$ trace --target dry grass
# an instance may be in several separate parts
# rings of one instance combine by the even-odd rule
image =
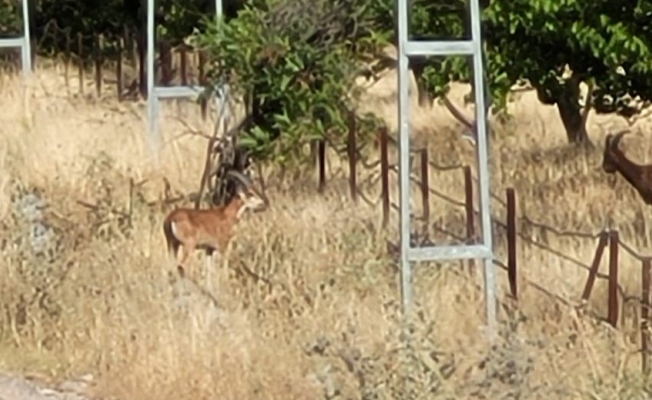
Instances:
[[[648,385],[639,374],[638,342],[632,318],[620,332],[553,301],[523,282],[519,312],[501,307],[501,340],[488,350],[482,331],[484,307],[479,278],[459,273],[456,265],[420,264],[416,270],[416,290],[420,311],[407,348],[399,342],[398,287],[395,261],[387,254],[386,241],[396,239],[396,228],[380,229],[380,207],[354,206],[347,200],[343,164],[332,157],[328,194],[317,196],[309,172],[286,184],[291,190],[271,189],[273,210],[244,219],[237,239],[215,278],[215,300],[203,295],[196,283],[180,282],[168,274],[173,269],[165,254],[161,222],[166,210],[151,204],[162,196],[164,176],[176,192],[195,191],[202,164],[203,138],[177,135],[184,130],[176,116],[200,127],[199,113],[195,106],[167,104],[161,126],[166,142],[160,161],[152,157],[145,133],[144,105],[79,99],[61,92],[62,77],[43,69],[29,82],[0,75],[0,141],[0,212],[3,218],[0,293],[0,369],[37,375],[55,380],[92,371],[96,377],[95,394],[123,399],[319,399],[550,398],[641,398]],[[620,227],[623,239],[643,250],[650,245],[643,205],[626,185],[600,173],[600,150],[579,154],[565,147],[563,132],[554,109],[539,106],[531,94],[526,94],[512,107],[516,119],[500,128],[491,148],[492,190],[499,195],[509,185],[517,189],[521,214],[557,228],[598,231],[608,223]],[[520,241],[521,281],[533,281],[576,303],[587,274],[569,262]],[[415,144],[430,146],[432,160],[440,164],[471,163],[473,150],[458,138],[459,127],[437,106],[431,113],[414,106]],[[386,100],[393,90],[393,74],[371,89],[365,104],[396,126],[395,105]],[[545,241],[565,254],[589,263],[596,241],[549,236]],[[462,210],[437,199],[431,206],[439,227],[463,233]],[[461,171],[431,173],[431,187],[462,200]],[[628,294],[639,294],[639,266],[624,256],[621,279]],[[625,122],[590,116],[592,139],[601,143],[603,134]],[[590,307],[605,316],[605,284],[598,282]],[[51,228],[46,251],[36,249],[34,225]],[[197,254],[191,274],[204,287],[203,255]],[[624,141],[640,157],[649,152],[638,135]],[[40,213],[28,205],[36,198],[47,204]],[[497,231],[497,254],[504,254],[503,235]],[[142,183],[129,198],[129,178]],[[242,268],[251,270],[268,281],[254,281]],[[505,212],[496,202],[493,214],[502,219]],[[505,291],[505,273],[499,272],[501,291]],[[79,205],[78,200],[97,205],[95,210]],[[371,195],[377,188],[366,184],[363,190]]]

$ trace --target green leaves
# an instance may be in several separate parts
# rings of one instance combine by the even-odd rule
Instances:
[[[622,103],[621,98],[638,96],[648,100],[652,86],[652,79],[649,75],[652,37],[648,24],[652,11],[646,19],[641,17],[643,9],[652,10],[652,2],[645,0],[634,2],[621,2],[577,0],[513,0],[494,0],[483,14],[484,30],[488,50],[487,55],[490,71],[490,86],[505,86],[509,80],[513,83],[526,78],[537,90],[542,101],[551,104],[557,104],[569,79],[595,78],[596,87],[594,103],[598,112],[629,111],[621,107],[606,106],[609,104]],[[627,72],[626,76],[616,73],[620,66]],[[567,66],[570,70],[571,75],[564,75]]]
[[[376,41],[381,41],[384,36],[368,34],[364,17],[349,11],[351,7],[367,7],[375,2],[371,0],[341,1],[322,0],[314,1],[289,1],[270,0],[255,7],[250,1],[232,20],[205,20],[205,29],[194,36],[195,44],[207,51],[212,64],[209,77],[215,84],[225,78],[239,96],[248,99],[247,108],[253,123],[246,127],[240,141],[256,159],[285,163],[298,161],[305,157],[301,149],[311,141],[324,138],[336,142],[347,132],[347,117],[360,93],[353,83],[369,51],[375,51]],[[294,12],[304,6],[311,8],[313,15],[302,15]]]
[[[21,9],[18,2],[11,1],[0,6],[0,37],[13,37],[21,35],[22,32]]]
[[[494,113],[505,109],[512,85],[527,80],[534,86],[542,102],[579,110],[579,82],[591,78],[595,80],[594,105],[598,112],[632,113],[628,98],[639,96],[643,101],[652,98],[652,53],[652,31],[648,23],[652,15],[652,0],[639,0],[635,2],[617,2],[602,0],[494,0],[484,3],[482,32],[484,41],[486,76]],[[325,49],[305,45],[305,30],[310,31],[321,17],[294,22],[290,29],[278,30],[265,25],[265,14],[270,13],[285,0],[261,0],[257,8],[252,6],[224,29],[224,38],[229,54],[214,53],[216,59],[222,60],[222,74],[228,75],[231,82],[239,84],[243,94],[257,92],[256,97],[271,105],[255,126],[270,132],[266,137],[253,135],[259,142],[265,140],[297,144],[315,137],[339,138],[346,129],[344,114],[358,96],[352,84],[359,71],[365,70],[364,63],[378,59],[385,44],[396,40],[393,1],[340,0],[335,2],[317,1],[309,6],[318,14],[347,2],[351,22],[365,27],[352,35],[342,36]],[[460,39],[470,38],[470,23],[466,0],[411,0],[410,35],[412,40]],[[445,94],[451,81],[471,82],[470,62],[460,57],[419,59],[415,57],[410,62],[421,87],[434,96]],[[283,60],[260,67],[251,58],[261,51],[263,44],[273,42],[283,49]],[[286,115],[293,122],[283,125],[273,116]],[[282,145],[274,151],[285,151]]]
[[[296,148],[316,138],[338,141],[347,130],[347,117],[360,95],[354,79],[363,74],[372,75],[369,65],[380,59],[387,45],[396,41],[394,0],[239,0],[225,2],[227,19],[214,19],[211,0],[158,0],[161,11],[157,17],[161,34],[176,43],[192,32],[202,17],[201,29],[193,35],[198,45],[208,51],[210,61],[209,79],[215,84],[223,79],[230,82],[236,96],[245,98],[252,121],[241,141],[260,158],[289,160],[302,154]],[[605,0],[481,0],[486,76],[495,112],[506,108],[511,86],[526,79],[535,87],[541,101],[550,104],[577,103],[578,99],[563,99],[559,96],[575,95],[568,89],[591,77],[595,80],[594,104],[598,112],[633,113],[628,99],[639,97],[642,101],[652,100],[652,0],[621,1]],[[35,3],[34,27],[37,37],[50,20],[88,38],[94,33],[121,34],[126,23],[132,30],[144,21],[144,12],[140,7],[141,0],[109,0],[96,4],[67,0],[43,0]],[[411,40],[454,39],[470,38],[470,22],[466,0],[411,0],[410,34]],[[413,70],[419,72],[420,86],[435,97],[447,92],[450,81],[470,82],[472,76],[469,63],[461,57],[411,59]],[[21,29],[19,3],[12,0],[0,9],[0,33],[18,33]],[[65,48],[65,42],[53,43],[51,35],[38,40],[42,48]],[[360,116],[363,134],[378,122],[369,116]],[[391,65],[386,58],[377,64]]]

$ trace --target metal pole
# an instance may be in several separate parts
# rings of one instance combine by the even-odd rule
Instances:
[[[223,7],[222,0],[215,0],[215,8],[216,16],[218,17],[222,16],[223,12]]]
[[[28,0],[22,0],[23,31],[23,40],[24,42],[21,48],[21,60],[22,64],[23,74],[27,76],[31,75],[32,71],[33,71],[31,53],[31,37],[29,19],[29,15]]]
[[[218,102],[221,103],[217,109],[220,110],[218,125],[222,130],[222,134],[226,134],[227,130],[228,119],[230,118],[230,110],[228,102],[229,88],[227,84],[223,82],[220,82],[214,95],[216,96],[216,106],[218,106]],[[223,0],[215,0],[215,4],[216,18],[218,19],[223,16]]]
[[[408,0],[398,0],[397,10],[398,24],[398,99],[399,143],[399,166],[400,208],[400,257],[401,279],[401,290],[403,310],[406,315],[410,313],[413,304],[412,281],[412,266],[409,258],[410,238],[410,197],[409,184],[410,157],[409,106],[409,61],[405,51],[408,40]]]
[[[155,72],[154,60],[155,44],[155,0],[147,0],[147,64],[146,68],[147,80],[147,94],[148,92],[147,104],[148,126],[150,134],[150,143],[155,154],[158,158],[161,142],[158,130],[158,99],[154,92]]]
[[[493,249],[490,203],[488,165],[487,125],[484,92],[484,76],[480,22],[480,12],[478,0],[470,0],[472,39],[476,51],[473,57],[474,81],[476,106],[477,150],[480,202],[483,206],[482,208],[481,223],[483,235],[483,245],[489,249]],[[485,294],[488,331],[491,337],[495,333],[496,323],[496,293],[495,270],[492,254],[483,259],[485,275]]]

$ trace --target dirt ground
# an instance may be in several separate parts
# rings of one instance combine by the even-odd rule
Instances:
[[[101,100],[76,96],[76,81],[65,89],[60,69],[40,69],[29,82],[0,74],[0,213],[2,217],[0,275],[0,372],[32,377],[52,388],[68,380],[92,374],[93,380],[81,390],[87,398],[138,399],[341,399],[550,398],[642,398],[648,385],[640,373],[639,338],[633,316],[617,331],[536,291],[525,282],[535,282],[576,305],[587,274],[571,262],[524,241],[518,241],[521,291],[518,310],[505,299],[506,275],[499,270],[501,337],[493,347],[486,347],[481,274],[462,274],[458,263],[425,263],[416,267],[415,290],[420,317],[409,332],[409,346],[400,340],[398,273],[386,242],[397,241],[397,214],[393,215],[387,230],[381,229],[381,206],[355,205],[347,198],[346,163],[330,153],[327,192],[318,196],[313,169],[270,187],[271,210],[243,218],[231,250],[217,262],[213,297],[205,296],[204,254],[193,257],[192,281],[182,281],[169,273],[174,269],[166,254],[161,223],[169,207],[160,206],[166,178],[174,194],[196,191],[202,167],[205,139],[183,133],[191,128],[210,130],[193,104],[167,102],[162,108],[161,130],[165,143],[159,158],[154,155],[146,134],[146,113],[144,103],[118,103],[108,95]],[[597,232],[607,226],[619,228],[623,240],[644,252],[651,245],[645,207],[621,178],[605,175],[600,168],[603,135],[628,125],[617,116],[589,116],[589,132],[597,148],[583,153],[568,147],[555,108],[540,105],[532,92],[524,92],[510,105],[511,121],[495,124],[490,153],[492,191],[500,197],[507,186],[517,189],[519,215],[559,229]],[[428,146],[432,161],[444,165],[473,164],[474,149],[460,137],[461,128],[440,105],[424,110],[413,100],[412,122],[414,147]],[[383,116],[393,130],[397,126],[394,73],[372,86],[360,107]],[[597,241],[550,235],[544,241],[564,255],[589,263]],[[650,160],[649,121],[643,119],[631,127],[634,133],[623,140],[625,150],[637,160]],[[463,208],[433,198],[431,212],[439,227],[463,233]],[[455,199],[463,200],[462,172],[431,170],[430,186]],[[620,280],[626,295],[640,296],[639,264],[623,255]],[[599,280],[587,309],[606,316],[606,284]],[[361,170],[360,189],[373,199],[378,195],[377,170]],[[496,256],[505,257],[504,234],[496,232]],[[467,87],[455,86],[450,97],[459,104]],[[505,210],[495,201],[491,206],[495,218],[504,220]],[[391,177],[392,201],[398,202],[397,178]],[[245,267],[264,279],[257,281],[242,272]]]

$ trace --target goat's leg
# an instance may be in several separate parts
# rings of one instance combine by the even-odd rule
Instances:
[[[187,261],[189,256],[194,252],[195,248],[195,244],[193,243],[187,243],[187,244],[183,246],[183,255],[177,267],[179,273],[181,277],[185,277],[185,270]]]
[[[206,252],[206,273],[207,289],[211,294],[213,291],[213,276],[212,272],[214,265],[213,260],[214,250],[212,249],[207,249]]]
[[[183,248],[179,249],[179,252],[181,256],[179,259],[178,254],[174,258],[174,262],[175,262],[178,273],[181,277],[185,277],[185,271],[183,265],[183,260],[185,260],[186,249],[185,245]]]
[[[179,272],[179,252],[183,250],[181,249],[179,245],[178,247],[174,248],[168,253],[169,257],[169,261],[171,264],[171,266],[176,267]]]

